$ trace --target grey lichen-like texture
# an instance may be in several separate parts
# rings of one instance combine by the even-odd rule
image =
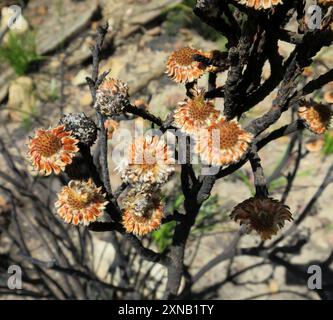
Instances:
[[[96,102],[94,108],[103,115],[107,117],[111,117],[116,115],[120,115],[125,110],[126,106],[129,102],[127,96],[121,93],[118,93],[114,95],[110,95],[106,90],[98,90],[96,96]]]
[[[89,147],[93,145],[97,138],[97,127],[94,121],[83,113],[75,114],[70,113],[68,114],[64,114],[60,120],[58,124],[65,125],[65,131],[71,131],[73,136],[78,139],[84,145]]]

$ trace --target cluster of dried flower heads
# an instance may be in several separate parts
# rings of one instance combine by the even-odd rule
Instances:
[[[239,123],[235,120],[228,120],[220,114],[220,112],[215,106],[214,101],[206,98],[204,89],[196,86],[196,81],[206,72],[217,72],[207,63],[203,65],[200,61],[210,57],[211,53],[206,53],[196,49],[187,47],[178,50],[172,53],[167,63],[167,73],[171,78],[177,82],[192,82],[194,85],[190,96],[184,101],[180,102],[174,111],[174,125],[180,129],[183,133],[192,136],[195,142],[194,152],[199,155],[203,163],[210,165],[221,166],[226,166],[239,161],[246,155],[252,142],[253,138],[252,134],[243,129]],[[288,207],[276,200],[266,197],[257,197],[249,199],[236,206],[230,217],[236,221],[240,221],[241,224],[246,224],[249,230],[255,230],[261,237],[264,240],[270,239],[272,235],[276,234],[278,230],[284,226],[285,221],[293,219]],[[260,1],[254,2],[247,1],[246,4],[258,8],[266,8],[279,3],[282,1]]]
[[[123,213],[122,224],[127,232],[142,236],[160,227],[163,216],[163,206],[160,200],[159,194],[160,188],[168,179],[174,168],[174,161],[171,152],[164,141],[160,138],[156,136],[138,137],[130,144],[124,160],[117,168],[120,173],[123,180],[128,186],[124,197],[122,201]],[[105,116],[111,117],[125,111],[126,106],[129,102],[128,88],[126,84],[119,80],[113,79],[105,79],[97,92],[95,108]],[[108,119],[105,123],[105,127],[108,128],[108,139],[112,138],[112,134],[119,126],[117,122],[112,119]],[[138,107],[145,104],[141,101],[136,101],[135,105]]]
[[[252,141],[252,135],[241,128],[240,124],[235,120],[229,121],[224,118],[216,108],[213,100],[206,99],[204,89],[195,87],[192,91],[192,96],[184,101],[180,102],[174,112],[174,122],[175,126],[185,133],[191,135],[196,143],[194,150],[200,157],[203,162],[211,165],[222,166],[237,162],[245,156]],[[199,50],[187,47],[178,50],[171,54],[167,64],[167,74],[177,82],[192,82],[200,78],[206,72],[211,72],[212,68],[208,65],[203,66],[195,60],[195,56],[209,57],[211,53],[205,53]]]
[[[126,231],[139,235],[144,235],[158,228],[161,224],[163,216],[163,206],[160,200],[160,189],[167,181],[174,168],[174,161],[170,150],[164,141],[158,137],[149,136],[135,139],[129,147],[127,157],[119,167],[123,181],[128,185],[126,195],[123,200],[123,225]],[[58,175],[63,171],[70,172],[73,159],[82,148],[91,147],[97,138],[97,127],[92,119],[82,114],[68,114],[62,116],[57,127],[47,130],[41,129],[37,130],[34,137],[30,139],[28,146],[28,156],[35,170],[44,175],[49,175],[53,172]],[[56,206],[58,215],[67,223],[88,225],[92,222],[98,221],[103,216],[107,205],[106,194],[102,192],[102,187],[97,187],[91,179],[87,180],[72,180],[59,192]],[[128,86],[120,80],[110,78],[106,78],[101,84],[96,93],[96,101],[94,108],[100,113],[107,118],[104,125],[107,130],[109,139],[111,139],[114,131],[120,126],[112,117],[123,112],[129,101]]]
[[[130,233],[141,236],[159,228],[161,224],[163,216],[163,206],[160,200],[160,189],[167,181],[174,168],[174,160],[170,150],[162,138],[155,136],[138,137],[129,145],[127,153],[124,160],[117,168],[120,173],[123,180],[128,186],[124,197],[122,201],[123,212],[122,223],[125,230]],[[102,83],[97,91],[96,98],[95,109],[105,116],[109,118],[124,112],[126,107],[129,103],[128,85],[120,80],[107,78]],[[118,123],[112,119],[108,119],[105,123],[105,127],[108,128],[108,139],[112,138],[112,134],[118,127]],[[136,101],[134,106],[138,107],[146,107],[144,102],[140,101]]]
[[[129,146],[125,161],[118,168],[124,181],[130,185],[123,201],[124,212],[123,217],[123,225],[127,232],[131,232],[141,236],[157,229],[161,224],[163,216],[163,206],[160,201],[159,191],[161,186],[166,182],[174,170],[174,165],[175,161],[169,148],[163,140],[157,136],[148,136],[135,139]]]
[[[97,128],[92,119],[88,118],[84,113],[75,115],[71,114],[65,115],[60,119],[60,125],[47,130],[41,129],[36,130],[35,135],[28,143],[28,157],[36,171],[42,175],[50,175],[52,172],[58,175],[70,167],[74,158],[82,147],[92,145],[97,137]],[[101,193],[101,187],[97,187],[90,178],[88,181],[80,180],[71,180],[66,187],[65,185],[58,195],[58,200],[55,205],[56,205],[58,215],[66,222],[76,225],[81,224],[87,225],[92,222],[95,222],[99,217],[103,216],[104,210],[108,202],[105,198],[105,194]]]
[[[186,46],[172,53],[167,63],[167,74],[178,83],[191,83],[191,90],[186,99],[178,103],[173,113],[173,123],[186,135],[190,135],[195,141],[194,152],[199,155],[204,164],[219,166],[226,166],[240,161],[247,154],[253,140],[252,134],[243,129],[237,121],[226,119],[215,106],[214,100],[206,98],[206,90],[197,86],[197,80],[205,73],[214,73],[222,71],[208,63],[215,53],[205,52]],[[122,180],[127,186],[122,202],[123,211],[122,222],[124,228],[127,232],[142,236],[159,228],[162,222],[164,210],[160,194],[161,188],[168,180],[174,169],[175,160],[171,151],[161,136],[148,136],[135,138],[129,146],[125,159],[118,167]],[[92,119],[82,113],[76,115],[70,114],[62,116],[58,126],[47,130],[41,129],[37,130],[34,137],[29,140],[28,156],[35,170],[43,175],[58,174],[70,168],[74,158],[81,148],[91,147],[97,138],[97,127]],[[86,180],[72,180],[59,192],[56,204],[58,215],[67,223],[87,225],[103,217],[108,202],[102,188],[95,185],[92,179]],[[289,208],[284,204],[265,195],[258,195],[244,201],[235,207],[230,217],[258,233],[264,241],[269,239],[292,218]],[[120,124],[112,118],[124,112],[130,104],[127,84],[118,79],[106,78],[97,89],[94,109],[106,118],[104,125],[110,140]],[[332,115],[331,106],[310,102],[302,102],[298,114],[308,129],[317,134],[322,134],[328,129]],[[266,9],[283,2],[279,0],[271,1],[249,1],[241,0],[240,3],[258,9]]]

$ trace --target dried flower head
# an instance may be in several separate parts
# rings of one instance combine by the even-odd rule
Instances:
[[[64,114],[60,119],[59,124],[65,126],[65,131],[71,131],[71,135],[79,140],[80,143],[89,147],[93,145],[96,140],[97,136],[97,127],[95,123],[91,118],[87,117],[84,113],[76,114],[68,113],[70,114]]]
[[[65,131],[65,127],[63,124],[52,129],[46,130],[42,129],[36,130],[34,138],[31,138],[28,145],[28,156],[32,163],[35,169],[39,171],[39,173],[46,175],[50,175],[52,171],[56,174],[60,174],[60,172],[64,170],[66,166],[72,163],[72,159],[79,150],[76,144],[80,141],[71,136],[71,132]]]
[[[219,119],[210,123],[205,129],[201,129],[195,137],[196,143],[194,150],[195,153],[199,154],[203,162],[210,164],[219,166],[228,165],[239,161],[246,153],[252,140],[252,135],[240,127],[236,120],[228,121],[223,117],[220,117]]]
[[[107,129],[107,131],[108,139],[112,139],[114,133],[119,127],[119,123],[116,121],[112,119],[109,119],[105,121],[104,124],[105,129]]]
[[[96,92],[96,102],[94,106],[95,109],[102,114],[107,117],[111,117],[112,116],[121,114],[124,110],[126,106],[129,102],[129,97],[128,88],[127,84],[120,80],[111,78],[106,78],[101,84]]]
[[[237,0],[239,3],[255,9],[257,10],[264,9],[268,9],[274,7],[274,6],[279,4],[283,4],[283,1],[281,0]]]
[[[308,102],[305,102],[299,107],[298,112],[300,118],[302,119],[309,130],[316,134],[322,134],[326,131],[329,126],[332,116],[332,112],[331,107],[323,104],[319,104],[312,101]]]
[[[193,59],[195,55],[200,55],[204,57],[208,57],[209,55],[199,50],[189,47],[185,47],[180,49],[173,52],[169,58],[167,64],[167,69],[166,73],[175,81],[179,83],[186,82],[192,82],[202,76],[206,69],[206,65]]]
[[[67,223],[71,223],[75,225],[81,224],[88,225],[92,222],[95,222],[98,218],[102,216],[108,202],[105,198],[105,194],[101,194],[101,187],[96,187],[92,180],[90,179],[87,181],[71,180],[68,185],[64,187],[58,195],[58,201],[54,204],[57,208],[57,212],[62,219]]]
[[[143,188],[131,188],[123,201],[123,212],[122,223],[125,229],[128,233],[132,233],[136,235],[142,236],[151,232],[159,228],[163,217],[163,206],[160,201],[158,197],[156,192],[151,189]]]
[[[200,89],[196,91],[195,90],[193,98],[187,100],[179,103],[177,108],[174,113],[174,122],[177,127],[181,128],[182,131],[188,134],[193,134],[202,128],[204,128],[207,126],[208,120],[213,120],[218,118],[220,112],[216,109],[213,103],[205,99],[205,91],[202,89]]]
[[[246,200],[236,206],[231,213],[230,217],[236,221],[239,221],[241,225],[245,224],[250,230],[254,230],[261,236],[262,240],[267,240],[277,233],[279,229],[283,228],[286,221],[293,221],[289,207],[274,199],[270,198],[264,198],[254,197]]]
[[[133,184],[138,183],[143,183],[162,184],[166,182],[171,174],[174,170],[174,159],[172,158],[172,154],[169,148],[163,140],[157,136],[149,136],[145,137],[136,138],[129,147],[126,160],[118,168],[122,175],[122,178],[125,182]]]

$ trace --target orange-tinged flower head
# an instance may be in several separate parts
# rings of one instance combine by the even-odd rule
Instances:
[[[230,217],[236,221],[239,221],[241,225],[245,225],[248,227],[249,231],[254,230],[261,236],[262,240],[268,240],[280,230],[284,227],[285,221],[292,221],[293,219],[289,207],[274,199],[270,198],[264,198],[254,197],[246,200],[236,206],[231,213]]]
[[[101,187],[96,187],[92,180],[90,178],[88,181],[72,180],[69,182],[68,186],[63,187],[61,191],[58,195],[58,200],[55,204],[59,216],[67,223],[71,223],[75,225],[81,224],[88,225],[92,222],[95,222],[98,218],[102,216],[108,202],[105,198],[105,194],[101,194]]]
[[[179,83],[186,82],[192,82],[197,79],[201,77],[206,70],[206,66],[202,63],[193,59],[194,55],[200,55],[204,57],[209,57],[210,55],[199,50],[189,47],[185,47],[180,49],[173,52],[169,58],[167,64],[167,69],[166,73],[175,81]]]
[[[305,102],[299,107],[298,112],[300,118],[302,119],[309,130],[316,134],[323,134],[329,127],[332,116],[332,111],[331,107],[323,104],[319,104],[312,101],[310,102]]]
[[[177,127],[181,128],[182,131],[188,134],[195,134],[199,130],[206,127],[208,120],[213,120],[218,118],[220,112],[217,110],[212,102],[206,100],[204,96],[206,92],[202,89],[198,89],[194,94],[193,98],[187,100],[179,103],[177,108],[174,113],[174,122]]]
[[[116,121],[112,119],[109,119],[105,121],[104,126],[107,130],[108,135],[108,139],[112,139],[114,133],[119,127],[119,122]]]
[[[39,173],[46,175],[50,175],[52,171],[56,174],[60,174],[60,172],[64,170],[66,166],[72,163],[72,159],[79,150],[77,143],[80,141],[72,137],[70,131],[65,131],[65,127],[63,124],[52,129],[46,130],[40,129],[35,132],[34,138],[30,139],[28,146],[28,155],[35,169],[39,171]]]
[[[210,125],[205,128],[207,129],[201,129],[195,137],[196,144],[193,151],[201,156],[202,161],[208,164],[220,166],[232,164],[239,161],[246,153],[252,140],[252,135],[246,131],[242,129],[236,120],[228,121],[223,117],[220,117],[217,121],[212,121]]]
[[[128,233],[132,233],[139,236],[142,236],[151,232],[159,228],[163,217],[163,206],[158,197],[156,191],[154,194],[153,190],[145,189],[132,188],[128,193],[123,201],[123,212],[122,223],[125,229]]]
[[[257,10],[264,9],[268,9],[274,7],[274,6],[279,4],[283,4],[283,1],[281,0],[236,0],[240,3],[249,7],[253,8]]]
[[[155,136],[147,136],[145,137],[136,138],[129,147],[127,154],[126,161],[121,165],[118,168],[122,175],[124,181],[131,184],[142,183],[162,184],[167,181],[170,175],[174,170],[174,166],[175,160],[173,159],[171,151],[162,138]]]

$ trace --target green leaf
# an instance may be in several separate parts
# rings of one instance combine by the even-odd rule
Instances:
[[[162,251],[171,244],[174,231],[176,225],[176,221],[171,221],[171,222],[163,224],[160,229],[157,230],[152,233],[152,238],[154,243],[156,244],[160,251]]]
[[[330,133],[330,131],[326,133],[324,137],[324,144],[323,149],[322,151],[325,156],[329,155],[333,153],[333,132],[331,131]]]
[[[8,63],[13,69],[17,75],[22,75],[26,74],[26,73],[33,62],[35,62],[45,59],[36,53],[35,38],[35,33],[32,31],[28,31],[21,35],[14,34],[13,32],[8,32],[8,43],[4,46],[0,47],[0,60]]]

